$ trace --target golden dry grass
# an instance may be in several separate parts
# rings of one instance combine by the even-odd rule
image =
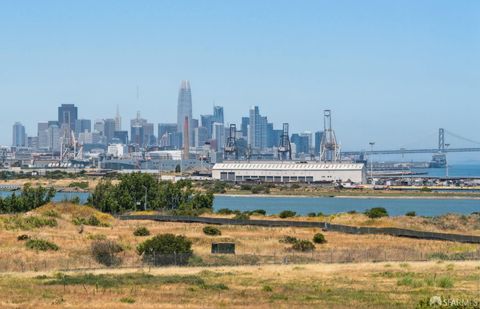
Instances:
[[[392,263],[289,265],[252,266],[201,268],[162,268],[140,271],[129,269],[91,271],[98,278],[105,274],[114,280],[118,278],[119,283],[112,286],[104,286],[99,278],[97,284],[90,282],[75,285],[66,283],[47,284],[56,277],[51,273],[39,273],[7,274],[0,277],[0,308],[185,308],[382,308],[413,308],[420,301],[437,295],[469,300],[478,300],[479,262],[456,262],[451,264],[431,262],[416,262],[406,264]],[[124,276],[144,276],[148,274],[158,278],[178,278],[180,283],[150,283],[139,281],[134,285],[127,283],[122,283]],[[84,272],[71,272],[64,274],[70,277],[85,278]],[[401,284],[403,278],[411,278],[417,282],[414,286]],[[196,278],[205,284],[189,283],[181,279]],[[441,286],[440,282],[446,278],[451,282],[450,286]],[[134,304],[125,303],[128,300]]]
[[[0,226],[0,270],[33,270],[100,267],[90,255],[91,244],[99,235],[118,242],[126,249],[123,255],[125,265],[139,264],[140,260],[135,250],[138,244],[148,238],[133,236],[133,232],[137,227],[144,226],[150,230],[152,235],[170,233],[186,236],[193,241],[193,249],[195,254],[201,257],[207,262],[211,262],[210,248],[212,242],[225,241],[232,241],[236,243],[237,256],[254,255],[259,258],[262,256],[275,258],[271,262],[281,263],[282,257],[293,254],[289,250],[290,245],[278,242],[285,235],[311,240],[314,234],[322,231],[316,228],[275,228],[248,226],[219,226],[223,235],[215,237],[207,236],[202,231],[204,224],[173,223],[149,221],[122,221],[97,211],[90,207],[62,203],[45,205],[26,216],[44,214],[53,210],[61,216],[57,218],[58,226],[51,228],[47,227],[25,231],[19,230],[6,230]],[[476,252],[480,246],[473,244],[465,244],[441,241],[421,240],[383,235],[354,235],[323,231],[328,243],[317,246],[316,252],[304,254],[305,258],[311,258],[315,261],[339,261],[347,255],[358,256],[351,261],[394,259],[415,259],[424,258],[431,254],[440,252],[450,255],[456,253]],[[52,241],[60,247],[59,251],[38,252],[29,250],[16,237],[21,234],[27,234],[31,237]],[[83,232],[79,233],[80,227],[72,223],[72,219],[77,216],[86,217],[94,214],[103,222],[108,223],[110,227],[83,226]],[[234,262],[245,262],[241,259]]]

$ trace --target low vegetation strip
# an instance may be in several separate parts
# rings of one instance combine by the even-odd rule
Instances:
[[[359,227],[335,224],[331,224],[327,222],[297,221],[258,220],[254,220],[246,219],[244,220],[221,218],[195,217],[191,216],[176,216],[154,215],[123,215],[118,218],[122,220],[151,220],[167,222],[198,223],[221,225],[246,225],[272,227],[311,227],[320,228],[331,231],[352,234],[382,234],[395,236],[434,240],[441,240],[468,243],[480,243],[480,236],[453,234],[445,233],[429,232],[395,228]]]

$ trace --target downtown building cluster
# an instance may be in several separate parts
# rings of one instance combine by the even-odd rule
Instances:
[[[182,81],[179,89],[177,107],[177,122],[155,124],[141,117],[140,111],[130,122],[128,127],[123,125],[118,106],[115,117],[93,120],[80,117],[79,108],[73,104],[63,104],[59,106],[57,119],[38,123],[36,135],[27,136],[25,127],[18,121],[13,125],[12,140],[12,149],[17,153],[41,153],[61,158],[65,150],[75,146],[85,154],[105,154],[104,158],[117,160],[134,157],[140,153],[152,154],[152,157],[165,157],[188,160],[200,159],[213,163],[222,161],[225,157],[225,147],[229,138],[234,138],[238,158],[242,159],[246,157],[259,160],[272,160],[277,158],[277,150],[285,130],[275,128],[273,123],[268,121],[267,117],[262,115],[258,106],[252,106],[246,116],[242,117],[238,126],[234,125],[235,131],[231,131],[231,124],[225,123],[223,106],[213,106],[212,114],[203,114],[198,118],[193,118],[192,93],[189,81]],[[290,147],[294,159],[304,160],[319,156],[322,132],[289,133]]]

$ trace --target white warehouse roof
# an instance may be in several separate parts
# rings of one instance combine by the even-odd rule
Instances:
[[[308,163],[292,162],[288,162],[268,161],[266,162],[232,162],[218,163],[214,165],[213,170],[361,170],[365,167],[363,163],[336,163],[314,162]]]

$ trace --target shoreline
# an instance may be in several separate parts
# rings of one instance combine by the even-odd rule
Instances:
[[[351,196],[347,195],[336,195],[332,196],[314,195],[293,195],[271,194],[237,194],[229,193],[227,194],[214,194],[215,197],[219,197],[223,196],[228,197],[235,197],[256,198],[254,197],[263,198],[318,198],[333,199],[337,198],[342,199],[408,199],[431,200],[480,200],[480,197],[462,196],[414,196],[410,195],[400,196],[360,195]]]

